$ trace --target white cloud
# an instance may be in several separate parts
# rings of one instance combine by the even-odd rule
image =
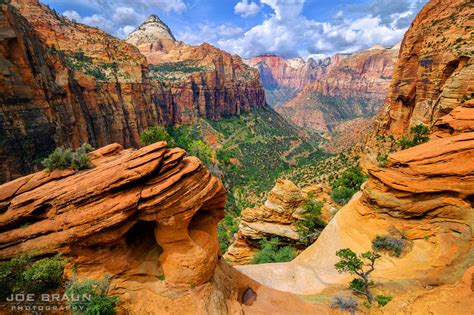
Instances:
[[[240,27],[230,24],[215,25],[211,23],[207,22],[205,23],[201,23],[194,27],[193,28],[187,27],[183,30],[177,33],[177,38],[185,43],[192,44],[196,45],[205,42],[211,43],[216,42],[220,40],[224,40],[237,37],[243,34],[244,30]]]
[[[402,10],[398,7],[393,7],[397,14],[392,17],[395,22],[389,24],[384,22],[381,17],[365,13],[361,18],[345,18],[342,11],[338,12],[335,19],[331,22],[321,22],[306,18],[303,14],[303,7],[306,0],[261,0],[262,4],[268,5],[274,11],[262,23],[251,28],[240,36],[217,40],[216,45],[223,49],[236,53],[244,57],[250,57],[265,52],[271,52],[288,57],[316,55],[331,55],[338,52],[349,53],[368,48],[377,43],[387,47],[391,46],[400,41],[407,27],[399,27],[396,22],[398,18],[405,17],[405,13],[399,13]],[[383,8],[378,6],[375,11],[379,11]],[[383,11],[384,15],[389,11]]]
[[[242,0],[236,4],[234,8],[234,12],[239,15],[246,18],[247,17],[255,16],[260,10],[261,9],[259,5],[257,3],[253,2],[248,3],[248,0]]]
[[[143,21],[145,17],[142,15],[137,13],[134,8],[128,7],[117,7],[114,12],[112,16],[112,20],[116,23],[123,25],[137,24],[143,22]]]

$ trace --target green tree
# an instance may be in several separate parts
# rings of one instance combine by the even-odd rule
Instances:
[[[429,137],[430,131],[428,127],[422,124],[418,124],[418,125],[411,127],[410,131],[409,131],[408,135],[403,135],[401,139],[398,142],[402,150],[410,148],[429,141]]]
[[[346,272],[358,276],[350,282],[349,287],[355,294],[360,294],[366,297],[369,304],[373,303],[374,299],[370,289],[374,284],[374,282],[370,280],[370,275],[375,269],[375,262],[381,257],[377,252],[369,251],[358,255],[349,248],[345,248],[337,251],[336,254],[340,259],[335,265],[336,270],[340,273]]]
[[[198,157],[204,164],[208,164],[211,162],[212,158],[212,150],[208,144],[201,140],[194,140],[189,144],[188,153],[189,155]]]
[[[140,136],[140,140],[141,144],[146,146],[161,141],[165,141],[167,142],[167,146],[169,147],[174,145],[174,141],[166,129],[160,126],[154,126],[144,131]]]
[[[326,223],[321,219],[321,210],[323,206],[323,203],[316,200],[313,193],[309,193],[305,201],[304,207],[305,211],[301,219],[296,222],[297,231],[302,241],[307,244],[310,244],[314,242],[319,234],[322,228],[326,227]]]
[[[352,197],[360,188],[367,178],[363,172],[362,173],[362,168],[357,166],[349,168],[342,173],[341,176],[332,186],[333,191],[331,197],[332,195],[333,200],[341,204],[346,204]]]
[[[261,248],[254,256],[251,263],[254,264],[270,263],[279,262],[287,262],[293,260],[296,256],[296,251],[294,248],[287,246],[280,246],[279,243],[278,238],[273,238],[270,240],[264,239],[260,242]]]

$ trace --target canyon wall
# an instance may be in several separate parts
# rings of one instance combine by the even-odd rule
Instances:
[[[300,91],[306,86],[314,81],[324,77],[331,62],[331,58],[327,58],[322,60],[314,60],[310,58],[306,61],[301,58],[288,59],[272,54],[264,54],[245,60],[246,63],[259,71],[262,84],[266,91],[268,104],[275,108],[283,105],[294,97]]]
[[[85,142],[97,147],[116,142],[128,147],[139,147],[139,134],[149,126],[188,123],[199,117],[214,119],[236,115],[265,104],[265,96],[256,72],[243,64],[239,57],[231,56],[208,45],[188,48],[192,51],[186,58],[193,64],[204,55],[213,55],[205,66],[195,66],[191,78],[187,77],[176,84],[166,80],[167,69],[149,69],[147,61],[137,48],[113,37],[98,29],[86,26],[64,18],[35,0],[12,0],[11,5],[1,4],[0,25],[0,58],[2,67],[0,93],[1,114],[0,119],[0,158],[2,162],[0,170],[0,182],[8,181],[39,168],[41,160],[58,146],[76,147]]]
[[[369,124],[370,118],[374,116],[382,106],[391,81],[391,77],[398,53],[398,46],[388,50],[380,46],[374,46],[373,48],[341,58],[335,56],[325,76],[308,85],[293,99],[276,110],[283,116],[297,125],[317,132],[324,135],[329,139],[342,127],[348,125],[347,131],[354,125],[360,125],[355,120],[353,124],[347,122],[356,119],[365,119],[366,129]],[[341,147],[347,147],[342,142]],[[339,125],[344,122],[343,126]]]
[[[474,21],[472,17],[472,1],[431,1],[416,18],[413,23],[412,31],[407,33],[401,45],[400,56],[394,72],[394,78],[383,113],[378,124],[377,134],[393,135],[397,139],[412,126],[421,123],[431,127],[442,117],[446,115],[462,103],[474,98],[474,69],[472,56],[474,51],[473,38]]]
[[[340,210],[321,234],[316,242],[290,263],[237,267],[244,273],[266,285],[284,291],[312,295],[320,293],[324,296],[344,294],[351,277],[337,272],[334,265],[338,260],[335,254],[338,249],[350,248],[359,253],[370,250],[372,241],[376,236],[389,235],[403,239],[404,247],[399,257],[383,254],[374,271],[373,278],[376,284],[372,291],[393,296],[393,300],[377,313],[385,314],[403,313],[464,314],[474,311],[474,292],[472,288],[474,253],[473,231],[474,161],[474,101],[469,96],[473,88],[472,63],[473,40],[472,36],[474,7],[472,1],[460,0],[450,1],[432,0],[423,8],[406,34],[402,45],[401,58],[394,72],[394,77],[378,128],[371,139],[375,141],[380,132],[401,136],[411,124],[422,122],[430,125],[432,133],[430,142],[389,155],[386,166],[367,165],[369,179],[347,205]]]

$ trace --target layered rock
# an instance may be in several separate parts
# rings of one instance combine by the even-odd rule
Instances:
[[[0,186],[0,260],[9,259],[20,253],[30,253],[34,256],[43,257],[59,253],[70,262],[65,275],[76,273],[78,278],[99,278],[108,273],[112,279],[109,293],[120,297],[120,310],[125,313],[226,314],[230,313],[274,311],[283,306],[285,300],[301,311],[324,312],[324,307],[306,305],[297,297],[265,288],[240,274],[219,260],[217,237],[217,222],[224,216],[225,192],[221,183],[194,157],[186,157],[182,149],[169,149],[161,142],[138,150],[124,150],[120,144],[109,145],[89,154],[94,168],[77,173],[70,170],[35,173]],[[261,301],[250,302],[242,296],[250,288]],[[273,302],[269,304],[264,300],[271,297]]]
[[[376,114],[383,104],[385,97],[390,85],[392,72],[395,64],[398,52],[397,47],[386,49],[380,46],[376,46],[370,49],[341,58],[336,55],[327,72],[323,77],[309,85],[293,99],[276,110],[282,115],[297,125],[317,132],[326,136],[330,142],[334,139],[341,144],[346,144],[342,149],[347,148],[363,138],[364,134],[359,137],[353,137],[351,142],[339,141],[339,134],[343,136],[348,133],[352,125],[360,123],[356,122],[352,123],[347,122],[354,119],[360,120],[365,118],[365,130],[370,126],[369,119]]]
[[[472,3],[468,1],[458,0],[454,1],[431,1],[415,19],[412,27],[407,33],[401,45],[400,56],[393,77],[394,78],[383,113],[380,118],[375,136],[380,135],[391,135],[396,139],[408,131],[411,126],[422,123],[430,127],[436,124],[437,120],[449,113],[461,103],[474,98],[474,69],[472,55],[474,51],[474,39],[472,35],[474,24],[472,17]]]
[[[339,295],[353,277],[337,273],[334,265],[338,260],[335,254],[338,249],[349,248],[360,253],[371,249],[371,241],[378,235],[397,233],[403,238],[405,246],[400,257],[384,255],[376,265],[373,277],[377,285],[372,290],[393,296],[393,301],[376,312],[386,314],[402,313],[463,314],[473,312],[474,294],[472,284],[474,257],[473,229],[474,225],[473,209],[474,183],[474,138],[472,112],[473,102],[460,98],[456,101],[442,95],[462,95],[471,85],[472,80],[467,83],[464,71],[470,68],[469,61],[454,72],[438,91],[429,84],[424,86],[423,91],[412,89],[413,113],[407,116],[394,114],[404,112],[400,104],[394,104],[389,100],[384,112],[393,114],[387,129],[395,135],[404,131],[409,121],[415,117],[421,103],[416,100],[427,91],[433,92],[422,103],[429,106],[428,113],[438,113],[439,104],[448,104],[454,109],[432,120],[434,134],[431,141],[390,155],[386,167],[377,167],[373,164],[367,164],[369,180],[347,205],[340,210],[321,234],[316,242],[290,263],[259,266],[238,266],[239,270],[264,284],[281,290],[303,294]],[[424,7],[407,33],[402,45],[402,55],[408,51],[415,52],[429,38],[436,35],[438,29],[429,25],[442,23],[444,17],[451,17],[448,29],[439,35],[449,37],[470,28],[471,21],[464,18],[473,13],[474,8],[470,1],[450,1],[433,0]],[[399,63],[389,95],[404,93],[405,89],[420,84],[415,74],[433,75],[437,72],[431,63],[426,61],[419,63]],[[442,56],[452,57],[450,49],[443,45],[439,47],[431,45],[424,52],[440,62]],[[405,80],[401,83],[398,76],[404,76]],[[417,39],[408,46],[413,37]],[[399,97],[400,103],[407,99]]]
[[[166,76],[170,72],[162,68],[149,71],[147,61],[137,48],[98,29],[79,24],[61,16],[35,0],[13,0],[10,5],[1,5],[0,24],[0,58],[2,83],[0,87],[0,103],[2,115],[0,115],[0,158],[3,162],[0,171],[0,182],[4,182],[38,169],[43,158],[58,146],[77,147],[86,141],[96,147],[116,142],[128,147],[138,147],[140,134],[149,126],[188,123],[196,120],[200,116],[211,120],[240,114],[255,106],[263,106],[265,102],[264,92],[259,82],[257,73],[243,64],[240,58],[228,55],[208,45],[195,48],[189,47],[184,58],[177,61],[175,54],[170,54],[168,62],[182,62],[186,58],[187,69],[183,80],[177,81]],[[156,17],[152,17],[128,39],[138,45],[151,41],[153,51],[164,51],[178,45],[167,27]],[[189,63],[193,72],[188,78]],[[206,65],[195,65],[201,61]]]
[[[306,61],[301,58],[288,59],[272,54],[263,54],[249,59],[248,58],[245,62],[259,71],[263,86],[266,91],[268,104],[273,107],[277,107],[283,105],[292,98],[307,85],[314,81],[324,77],[331,62],[330,57],[323,60],[315,60],[310,58]]]
[[[116,141],[126,146],[138,146],[138,134],[149,125],[161,123],[159,97],[153,98],[150,86],[144,78],[145,59],[135,48],[96,29],[77,24],[56,15],[46,7],[33,0],[11,1],[15,8],[2,4],[0,15],[1,34],[0,49],[1,70],[0,101],[1,110],[0,121],[0,158],[3,162],[0,171],[0,183],[32,171],[41,159],[59,145],[75,147],[86,141],[97,147]]]
[[[231,116],[246,112],[255,107],[261,107],[265,105],[265,93],[261,85],[257,71],[245,65],[240,57],[236,55],[231,55],[206,43],[198,46],[192,46],[176,41],[167,26],[155,16],[151,16],[147,21],[126,37],[127,42],[137,46],[140,51],[148,60],[151,78],[159,81],[158,91],[163,84],[165,90],[169,92],[172,102],[168,103],[165,109],[165,119],[177,123],[190,123],[195,121],[198,116],[210,119],[217,119]]]
[[[235,240],[231,245],[223,257],[233,264],[238,265],[250,263],[255,253],[260,247],[260,242],[264,239],[269,239],[277,237],[282,244],[287,244],[304,249],[304,243],[297,231],[295,224],[300,219],[305,212],[304,205],[309,193],[313,194],[318,200],[325,200],[325,204],[322,217],[325,221],[329,221],[332,215],[333,205],[326,199],[330,199],[323,187],[315,185],[307,187],[302,190],[289,180],[278,180],[276,184],[269,193],[264,205],[253,208],[247,208],[241,212],[241,219],[238,232]]]

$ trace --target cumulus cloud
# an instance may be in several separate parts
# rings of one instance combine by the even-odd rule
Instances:
[[[306,18],[303,11],[305,0],[261,0],[262,4],[269,6],[274,11],[262,23],[251,28],[240,36],[236,37],[218,40],[216,44],[223,49],[233,52],[245,57],[250,57],[265,52],[270,52],[289,57],[301,56],[306,57],[313,55],[319,56],[324,55],[331,55],[338,52],[350,53],[371,47],[377,43],[387,47],[393,46],[401,40],[408,26],[406,20],[410,20],[427,0],[403,0],[399,1],[387,0],[374,0],[363,7],[359,7],[359,15],[353,14],[348,18],[342,11],[337,12],[332,22],[322,22]]]
[[[191,44],[195,45],[203,43],[203,42],[214,43],[220,40],[224,40],[237,37],[243,34],[244,30],[240,27],[232,24],[227,24],[217,25],[207,22],[201,23],[194,27],[187,27],[183,30],[177,33],[177,38],[182,41]]]
[[[125,36],[135,29],[135,24],[142,22],[146,17],[137,13],[133,8],[125,7],[116,7],[111,13],[111,18],[105,16],[101,14],[95,14],[88,16],[81,16],[77,11],[69,10],[62,13],[68,18],[84,24],[101,28],[101,29],[118,37],[123,37]]]
[[[255,16],[260,10],[260,6],[256,3],[254,2],[250,2],[249,4],[248,0],[242,0],[236,4],[234,8],[234,12],[239,15],[246,18],[247,17]]]

